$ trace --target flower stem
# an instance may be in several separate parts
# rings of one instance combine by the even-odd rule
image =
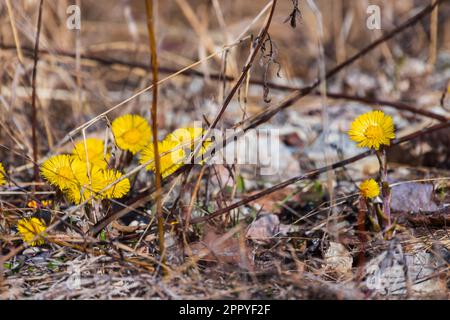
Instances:
[[[387,222],[386,228],[383,230],[389,230],[391,227],[391,212],[390,208],[391,196],[391,192],[388,180],[387,156],[386,150],[387,149],[383,148],[379,151],[376,151],[376,155],[379,162],[380,167],[379,171],[381,183],[381,192],[383,197],[382,216],[383,214],[382,220]]]
[[[368,206],[366,200],[362,197],[360,197],[358,205],[357,228],[358,232],[358,236],[360,243],[360,251],[358,257],[358,263],[357,263],[361,271],[365,261],[365,245],[367,241],[365,226],[365,219],[368,214]],[[362,275],[362,272],[360,272],[360,275]]]
[[[383,205],[383,211],[385,215],[386,215],[388,220],[388,224],[387,228],[389,229],[391,225],[391,215],[390,206],[391,192],[390,187],[388,182],[387,163],[387,156],[386,151],[383,147],[382,153],[383,157],[383,168],[382,183]]]

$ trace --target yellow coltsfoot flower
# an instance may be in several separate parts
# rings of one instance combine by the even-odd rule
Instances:
[[[105,151],[105,145],[103,140],[95,138],[87,138],[89,139],[78,141],[80,142],[76,143],[74,149],[72,150],[72,154],[82,161],[87,161],[92,164],[98,166],[102,168],[106,168],[108,163],[107,162],[111,156]]]
[[[24,218],[19,220],[17,224],[17,229],[24,242],[28,243],[29,245],[34,246],[41,245],[45,243],[45,238],[46,234],[44,233],[46,228],[45,224],[43,220],[35,217],[30,218]]]
[[[138,115],[127,114],[117,118],[112,122],[112,132],[113,132],[116,144],[120,149],[129,151],[133,154],[135,154],[143,149],[151,140],[151,130],[148,123],[145,118]]]
[[[75,204],[79,204],[87,200],[99,199],[101,196],[99,192],[101,191],[104,185],[103,169],[97,166],[93,165],[90,169],[88,174],[87,168],[88,167],[84,166],[84,171],[77,174],[76,179],[77,183],[72,185],[68,188],[64,190],[68,198],[71,202]],[[79,162],[81,166],[84,162],[77,160]]]
[[[104,186],[103,186],[102,190],[108,186],[112,184],[113,185],[106,190],[101,193],[103,198],[112,199],[117,198],[121,198],[129,192],[130,188],[130,182],[128,178],[126,178],[114,184],[113,183],[120,179],[122,177],[122,173],[118,171],[112,170],[103,170],[103,182]]]
[[[381,145],[390,145],[390,140],[395,138],[394,126],[392,117],[383,113],[382,111],[372,111],[361,115],[354,120],[348,133],[351,139],[358,143],[358,147],[366,147],[378,150]]]
[[[6,179],[5,176],[6,172],[1,162],[0,165],[0,185],[4,185],[6,183]]]
[[[38,201],[32,200],[27,203],[27,207],[35,209],[38,208],[38,203],[36,202]]]
[[[27,203],[27,207],[31,208],[36,209],[40,207],[50,207],[53,203],[53,201],[51,200],[43,200],[39,201],[39,204],[36,200],[32,200]]]
[[[83,175],[86,170],[81,161],[76,161],[75,157],[68,155],[57,155],[53,156],[44,162],[41,166],[41,174],[49,183],[58,187],[62,190],[72,187],[73,185],[77,183],[77,177]]]
[[[367,199],[371,199],[377,197],[380,193],[380,189],[378,183],[373,179],[369,179],[362,182],[359,187],[361,195],[365,198]]]
[[[161,142],[158,142],[158,150],[160,157],[160,164],[161,174],[163,178],[167,177],[181,167],[185,158],[185,153],[183,149],[179,144],[179,142],[172,140],[166,139]],[[146,167],[147,170],[151,170],[155,172],[156,169],[155,164],[155,156],[153,144],[150,144],[142,150],[140,160],[139,159],[140,164],[148,163]]]
[[[203,128],[195,127],[189,127],[187,128],[180,128],[169,134],[164,140],[172,140],[177,142],[185,148],[189,148],[192,153],[201,141],[206,132]],[[212,140],[208,138],[203,142],[202,146],[199,150],[198,155],[203,155],[211,144]]]

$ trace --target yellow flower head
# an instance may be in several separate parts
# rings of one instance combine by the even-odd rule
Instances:
[[[38,203],[34,200],[32,200],[28,202],[27,205],[29,208],[33,208],[34,209],[38,208]]]
[[[47,236],[44,232],[46,228],[44,221],[35,217],[31,217],[33,218],[28,218],[20,219],[17,224],[17,229],[23,240],[25,242],[32,246],[41,245],[45,243],[45,239],[43,237]]]
[[[114,198],[121,198],[129,192],[130,188],[130,182],[128,178],[126,178],[116,183],[106,190],[102,192],[102,197],[109,199]],[[104,185],[102,189],[113,183],[122,177],[122,173],[118,171],[112,170],[104,170],[103,173],[104,178],[103,183]]]
[[[366,147],[378,150],[381,145],[389,145],[391,139],[395,138],[394,127],[392,117],[384,114],[382,111],[372,111],[361,115],[354,120],[348,133],[351,139],[358,143],[358,147]]]
[[[53,201],[51,200],[42,200],[41,202],[42,206],[46,207],[50,207],[53,203]]]
[[[166,139],[161,142],[158,142],[158,150],[160,157],[160,164],[161,174],[163,178],[167,177],[181,167],[183,163],[183,159],[185,158],[185,154],[184,150],[180,147],[178,142],[171,140]],[[153,144],[150,144],[144,148],[141,153],[140,163],[144,164],[151,161],[146,168],[147,170],[151,170],[155,172],[155,156],[154,151]]]
[[[178,142],[179,144],[189,148],[192,153],[201,141],[206,132],[204,129],[197,127],[191,127],[189,128],[181,128],[176,130],[168,135],[165,139],[168,140],[172,140]],[[205,153],[212,142],[212,139],[206,139],[203,143],[199,151],[199,156]]]
[[[72,185],[64,191],[71,202],[78,204],[90,199],[96,199],[100,198],[99,191],[104,187],[103,169],[97,166],[90,167],[89,176],[85,165],[84,167],[84,171],[76,175],[76,179],[77,183]],[[84,163],[78,160],[74,162],[79,162],[80,166]]]
[[[147,122],[142,116],[136,115],[127,114],[115,119],[112,123],[112,131],[114,135],[117,146],[121,149],[130,151],[131,153],[135,154],[140,151],[150,142],[151,136],[151,131],[149,126]]]
[[[373,179],[369,179],[362,182],[359,187],[361,195],[365,198],[370,199],[377,197],[380,193],[380,189],[377,182]]]
[[[5,174],[5,170],[1,162],[0,164],[0,185],[4,185],[6,183]]]
[[[70,187],[77,183],[77,177],[81,176],[86,171],[85,167],[81,161],[76,161],[75,157],[67,155],[57,155],[50,158],[44,162],[41,166],[41,175],[50,183],[57,186],[62,190]]]
[[[95,138],[87,138],[89,139],[79,141],[81,142],[76,143],[74,149],[72,150],[72,154],[82,161],[86,161],[87,160],[92,164],[96,165],[103,168],[106,168],[108,159],[109,160],[110,156],[107,152],[105,155],[105,146],[103,140]]]
[[[37,209],[37,208],[42,206],[43,207],[50,207],[53,203],[53,201],[51,200],[41,200],[39,204],[36,200],[32,200],[28,202],[27,205],[30,208]]]

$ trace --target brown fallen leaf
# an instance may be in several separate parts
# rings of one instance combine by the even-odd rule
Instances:
[[[205,232],[202,241],[197,242],[190,244],[190,250],[192,255],[198,255],[205,250],[209,252],[199,260],[223,264],[228,264],[237,265],[241,268],[246,270],[253,271],[254,265],[251,252],[247,246],[244,239],[240,239],[233,236],[229,237],[226,237],[227,234],[221,233],[212,226],[208,225],[205,228]]]
[[[256,242],[264,243],[268,242],[279,232],[280,228],[280,222],[278,216],[273,214],[268,214],[262,216],[250,224],[247,230],[246,237],[248,239],[250,239]]]

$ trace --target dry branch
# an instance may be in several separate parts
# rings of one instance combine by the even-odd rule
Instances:
[[[318,168],[301,175],[291,178],[264,190],[238,201],[231,205],[224,208],[222,208],[207,216],[195,218],[191,220],[191,224],[199,223],[227,213],[232,210],[275,192],[299,181],[314,178],[323,173],[342,167],[360,160],[375,153],[372,149],[367,151],[325,167]],[[416,131],[397,140],[393,141],[392,145],[396,145],[418,138],[436,131],[450,127],[450,121],[438,124],[426,129]]]
[[[32,75],[32,121],[31,125],[32,129],[32,142],[33,152],[34,174],[34,181],[37,181],[39,178],[39,168],[37,163],[38,159],[38,152],[37,127],[37,117],[36,94],[36,84],[37,68],[39,49],[39,41],[41,29],[42,16],[43,6],[43,0],[40,0],[39,7],[37,24],[37,28],[35,40],[34,53],[34,59]]]
[[[161,183],[162,178],[161,173],[160,156],[158,148],[158,129],[157,116],[158,86],[158,65],[156,44],[154,26],[154,13],[153,0],[146,0],[147,24],[149,38],[149,42],[151,54],[152,78],[152,96],[151,117],[152,141],[155,158],[155,179],[156,193],[155,197],[156,201],[156,213],[158,225],[159,246],[162,264],[165,264],[164,228],[164,220],[162,212],[161,195],[162,192]]]

